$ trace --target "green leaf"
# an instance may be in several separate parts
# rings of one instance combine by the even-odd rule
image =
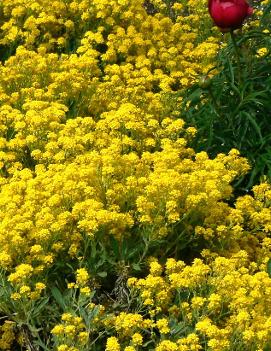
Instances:
[[[63,297],[60,291],[57,287],[52,287],[51,290],[51,292],[55,300],[62,309],[64,310],[66,309],[66,305],[64,301]]]
[[[266,17],[266,16],[270,15],[271,7],[271,2],[265,7],[264,12],[262,16],[262,18]]]
[[[186,100],[187,101],[189,101],[190,100],[192,104],[200,101],[200,97],[202,92],[202,89],[198,88],[196,89],[190,94],[189,95]]]
[[[118,257],[120,253],[119,252],[119,242],[114,238],[116,237],[110,236],[110,240],[111,246],[115,256]]]
[[[141,346],[145,348],[146,347],[152,344],[153,344],[153,340],[151,340],[146,342]]]
[[[269,275],[270,278],[271,276],[271,257],[267,263],[267,272]]]
[[[271,349],[271,343],[268,343],[268,344],[264,346],[263,351],[270,351]]]
[[[35,344],[41,347],[43,347],[41,348],[45,351],[49,351],[52,350],[48,348],[40,338],[38,339],[40,340],[35,340]]]
[[[246,116],[249,121],[254,128],[258,135],[260,140],[261,144],[263,144],[263,139],[260,127],[259,126],[256,122],[254,118],[248,113],[244,111],[241,112],[241,113]]]
[[[98,272],[97,275],[103,278],[107,276],[107,272],[105,271],[101,271],[103,272]]]
[[[132,267],[135,271],[141,271],[140,265],[136,263],[134,263],[133,262]]]
[[[37,302],[35,305],[35,307],[32,312],[32,316],[30,317],[39,316],[40,313],[42,313],[42,311],[48,303],[49,299],[49,297],[47,297],[45,298],[44,299],[40,301],[40,303]]]
[[[91,257],[94,258],[96,257],[97,251],[96,247],[96,243],[91,243]]]

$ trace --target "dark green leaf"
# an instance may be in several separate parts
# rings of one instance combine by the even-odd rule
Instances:
[[[270,277],[271,277],[271,257],[267,263],[267,271]]]

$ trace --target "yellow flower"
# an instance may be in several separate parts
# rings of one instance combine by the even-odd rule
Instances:
[[[68,335],[70,336],[74,336],[76,333],[76,327],[73,325],[66,325],[64,328],[64,332]]]
[[[109,337],[107,340],[106,344],[106,348],[105,351],[120,351],[120,345],[117,338],[115,337]]]
[[[203,307],[204,304],[206,299],[205,298],[196,296],[197,297],[193,297],[191,301],[191,307],[194,309],[201,309],[199,308]]]
[[[28,294],[31,290],[32,289],[28,286],[24,285],[22,286],[21,286],[19,291],[21,295],[28,295]]]
[[[175,343],[168,340],[163,340],[165,341],[161,341],[158,345],[157,347],[156,345],[155,351],[178,351],[178,345]]]
[[[40,282],[36,283],[35,286],[36,290],[41,291],[45,289],[46,287],[46,285],[44,283]]]
[[[132,335],[132,340],[133,344],[138,345],[142,345],[143,341],[143,338],[141,334],[137,333],[136,333]]]
[[[87,296],[90,296],[91,292],[90,288],[88,287],[82,287],[84,288],[80,288],[80,293]]]
[[[18,293],[12,293],[11,295],[11,299],[17,301],[15,300],[19,300],[21,297],[22,296]]]
[[[62,335],[64,332],[64,326],[60,324],[58,325],[56,325],[51,331],[52,334],[58,335]]]
[[[168,320],[164,318],[160,319],[156,322],[156,325],[158,329],[161,334],[166,334],[170,332],[170,329],[168,324]]]
[[[85,344],[86,343],[87,343],[89,336],[87,332],[81,332],[78,334],[78,338],[80,342]]]
[[[89,275],[86,269],[84,268],[79,268],[81,269],[77,269],[76,274],[76,282],[78,285],[82,285],[83,286],[87,283],[89,279]]]

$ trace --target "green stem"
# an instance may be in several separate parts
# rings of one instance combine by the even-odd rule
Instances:
[[[238,73],[237,71],[238,78],[238,82],[240,85],[241,81],[241,63],[240,59],[241,55],[236,39],[236,37],[232,29],[230,32],[230,34],[231,38],[235,52],[237,61],[237,67]]]

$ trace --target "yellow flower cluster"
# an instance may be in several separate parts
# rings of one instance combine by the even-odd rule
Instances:
[[[15,333],[14,331],[15,323],[11,321],[6,320],[0,327],[0,349],[3,350],[10,350],[15,339]]]
[[[211,222],[204,226],[197,226],[195,231],[199,236],[203,235],[206,239],[211,236],[220,237],[225,246],[222,250],[223,255],[229,255],[240,250],[245,250],[249,255],[249,259],[256,262],[260,269],[265,270],[267,262],[268,262],[271,256],[271,239],[269,234],[271,226],[271,187],[269,183],[264,182],[259,185],[254,186],[252,190],[254,194],[242,196],[237,198],[234,208],[229,208],[225,213],[224,219],[219,222],[215,222],[219,225],[214,226],[210,226]],[[228,247],[226,243],[231,244]],[[226,247],[228,251],[224,251]]]
[[[117,338],[115,337],[111,337],[107,339],[106,348],[105,350],[108,351],[120,351],[120,345]]]
[[[150,321],[152,320],[144,319],[139,313],[129,313],[121,312],[118,316],[114,316],[110,315],[105,319],[104,323],[107,328],[110,326],[114,328],[118,335],[118,338],[114,336],[107,338],[106,349],[107,351],[111,351],[120,349],[120,345],[127,345],[123,350],[130,351],[134,351],[143,344],[143,338],[142,334],[137,331],[143,328],[148,328],[153,327],[156,325]]]
[[[230,258],[219,256],[209,259],[210,263],[204,263],[202,259],[196,259],[190,266],[181,261],[176,261],[172,258],[167,260],[165,267],[160,265],[159,277],[153,275],[153,265],[150,266],[150,274],[144,279],[129,278],[128,283],[131,288],[138,292],[152,320],[140,321],[137,327],[143,331],[144,327],[156,326],[160,334],[171,334],[171,339],[160,341],[155,350],[159,351],[166,350],[186,351],[191,350],[200,350],[207,339],[208,349],[213,351],[224,350],[234,350],[237,345],[246,349],[262,349],[271,342],[270,328],[271,318],[271,278],[266,271],[258,270],[255,262],[251,262],[246,251],[240,251]],[[187,334],[181,327],[177,333],[175,328],[185,325],[184,329],[194,330],[192,334]],[[123,336],[118,326],[119,338]],[[185,336],[178,337],[179,332]],[[159,278],[159,284],[157,284],[157,278]]]
[[[190,333],[187,337],[182,338],[177,341],[176,343],[169,340],[165,340],[161,341],[155,349],[155,351],[168,351],[166,350],[175,351],[198,351],[203,349],[200,345],[199,341],[199,337],[194,333]]]
[[[35,282],[35,280],[32,281],[31,278],[33,271],[33,267],[28,264],[21,264],[16,267],[15,272],[10,274],[8,278],[8,282],[12,284],[15,292],[11,294],[10,298],[14,300],[27,299],[35,300],[40,297],[42,292],[45,290],[46,286],[43,282]]]
[[[173,18],[162,12],[150,14],[140,1],[88,1],[47,1],[5,0],[0,3],[3,19],[1,24],[0,45],[6,48],[7,56],[0,66],[0,164],[1,168],[0,233],[0,265],[6,269],[22,264],[31,265],[29,276],[41,273],[54,262],[59,253],[66,251],[73,257],[77,255],[82,241],[82,234],[92,237],[101,229],[119,239],[138,221],[145,227],[153,223],[152,237],[166,236],[172,230],[171,225],[181,219],[187,211],[202,207],[201,216],[210,216],[212,206],[219,209],[221,200],[230,196],[231,188],[229,184],[233,178],[249,168],[234,156],[222,156],[212,161],[205,154],[196,155],[185,144],[196,133],[193,128],[184,129],[184,122],[177,118],[180,101],[171,93],[192,83],[197,75],[208,70],[217,51],[219,39],[210,36],[210,25],[203,31],[201,25],[189,25],[193,17],[205,11],[204,3],[187,2],[187,7]],[[192,228],[184,230],[190,235]]]
[[[248,349],[255,347],[260,350],[270,343],[271,302],[270,298],[271,286],[271,279],[265,271],[258,271],[255,261],[250,263],[247,252],[241,250],[230,258],[219,256],[212,259],[208,265],[200,259],[195,259],[192,265],[187,265],[183,262],[172,259],[168,259],[164,268],[155,261],[150,262],[150,274],[144,279],[129,278],[128,284],[134,290],[138,291],[151,319],[145,318],[140,315],[123,313],[113,318],[111,323],[119,338],[111,337],[108,344],[114,341],[114,347],[127,344],[123,341],[136,330],[145,334],[156,346],[155,351],[171,350],[182,351],[201,350],[206,341],[211,351],[226,350],[233,350],[236,345]],[[153,335],[151,331],[156,327],[161,335],[160,343]],[[182,324],[185,330],[179,329],[180,336],[174,331]],[[188,335],[185,331],[188,326],[194,331]],[[171,339],[166,340],[162,337],[170,333]],[[159,277],[160,284],[156,284]],[[165,294],[169,299],[164,299]]]
[[[103,317],[105,310],[104,305],[97,305],[91,302],[91,299],[84,294],[82,295],[86,298],[77,305],[77,311],[63,313],[62,316],[57,317],[62,320],[52,328],[51,333],[54,339],[55,347],[56,351],[74,351],[89,350],[90,345],[94,345],[97,339],[97,333],[99,333],[101,327],[103,328],[107,321],[103,321]],[[74,293],[71,298],[74,300],[78,297]],[[77,314],[83,311],[82,317]]]
[[[57,339],[59,346],[57,347],[57,351],[80,351],[80,347],[82,347],[88,342],[89,336],[88,331],[87,333],[86,327],[81,317],[75,316],[70,313],[64,313],[62,316],[62,323],[57,325],[53,328],[51,332]],[[73,346],[78,344],[79,348]]]
[[[68,283],[68,289],[78,289],[79,287],[80,294],[84,295],[85,296],[90,296],[91,292],[89,285],[89,275],[86,269],[85,268],[81,268],[76,270],[76,282],[74,282]]]
[[[195,155],[195,160],[187,155],[187,150],[180,139],[174,141],[166,139],[161,151],[152,153],[144,152],[140,158],[136,153],[123,154],[116,144],[100,151],[93,150],[78,156],[72,161],[65,164],[37,165],[34,172],[27,168],[14,173],[2,187],[0,206],[0,239],[1,247],[0,262],[2,267],[7,268],[18,264],[16,270],[8,279],[14,283],[20,282],[26,277],[38,274],[52,264],[60,251],[67,250],[71,256],[76,256],[85,232],[91,238],[102,227],[105,233],[114,235],[119,238],[130,229],[137,220],[150,231],[153,239],[171,233],[174,227],[170,225],[182,219],[184,235],[193,236],[193,228],[189,215],[198,218],[198,223],[208,222],[215,223],[216,217],[220,218],[227,207],[222,200],[230,197],[231,193],[230,181],[247,169],[247,164],[232,151],[228,156],[220,155],[214,160],[209,159],[205,153]],[[130,208],[127,212],[127,201]]]

